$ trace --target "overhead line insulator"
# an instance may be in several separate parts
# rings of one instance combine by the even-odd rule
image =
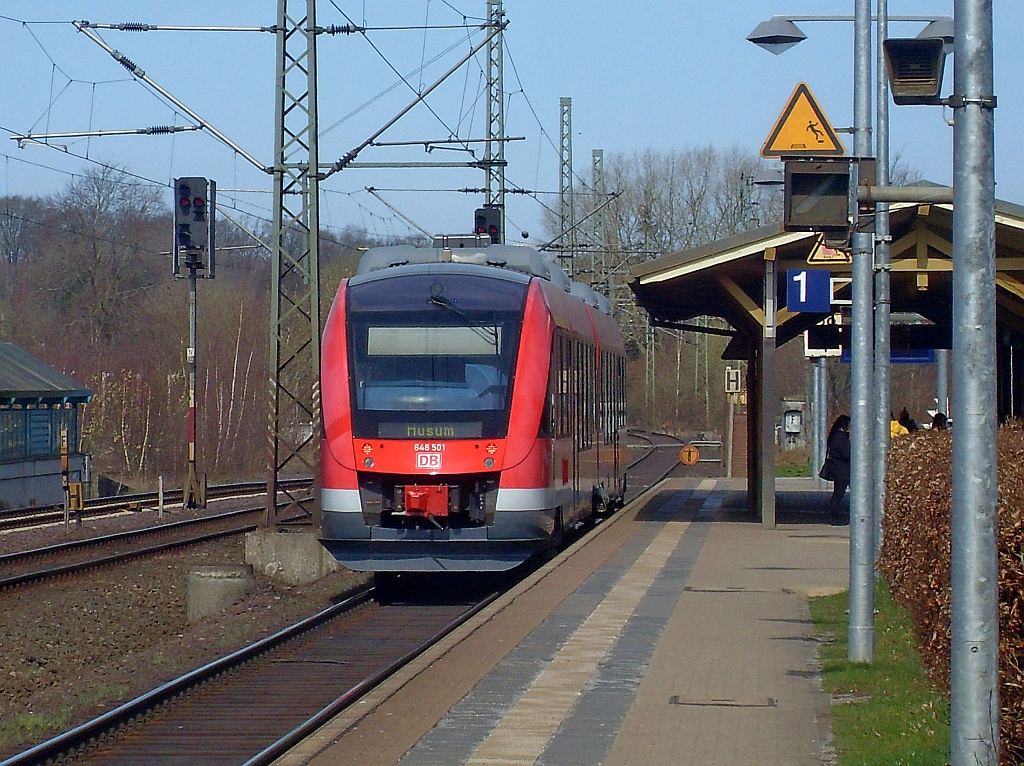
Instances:
[[[317,28],[316,33],[324,33],[333,35],[338,34],[353,34],[359,32],[365,31],[365,28],[354,25],[332,25],[330,26]]]

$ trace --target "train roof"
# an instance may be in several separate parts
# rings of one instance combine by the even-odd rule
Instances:
[[[570,293],[578,298],[590,306],[606,314],[611,313],[609,300],[605,296],[595,290],[589,285],[579,282],[572,282],[570,288]]]
[[[570,294],[603,313],[610,314],[610,305],[607,298],[583,283],[573,282],[552,257],[529,247],[497,244],[480,246],[472,245],[446,248],[440,247],[416,247],[412,245],[401,245],[370,248],[361,258],[356,271],[356,277],[403,266],[449,263],[491,267],[544,279],[565,292]]]

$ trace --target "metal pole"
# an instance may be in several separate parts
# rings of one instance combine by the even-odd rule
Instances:
[[[776,528],[775,462],[775,419],[778,407],[778,401],[776,393],[775,368],[777,333],[777,298],[776,294],[777,276],[776,254],[773,247],[765,251],[764,270],[764,324],[761,349],[759,357],[759,383],[760,457],[756,475],[760,478],[760,498],[761,522],[764,528]]]
[[[610,276],[605,272],[607,267],[606,258],[607,237],[606,233],[607,211],[606,206],[601,204],[605,201],[604,158],[604,149],[592,149],[592,182],[597,208],[594,215],[594,226],[591,257],[591,276],[590,283],[592,287],[610,298],[612,296]]]
[[[937,409],[948,416],[950,412],[949,407],[949,395],[948,391],[949,379],[949,349],[936,349],[937,381]],[[1011,406],[1011,417],[1012,415],[1012,404]]]
[[[954,96],[964,99],[955,109],[953,165],[954,191],[953,234],[953,398],[951,624],[951,766],[995,766],[999,763],[997,478],[995,220],[992,0],[955,0]]]
[[[733,474],[734,436],[735,404],[736,394],[727,393],[728,409],[726,429],[726,436],[725,455],[726,467],[725,474],[726,478],[732,478]]]
[[[269,368],[269,448],[266,525],[280,527],[302,524],[320,526],[320,450],[322,431],[320,380],[319,186],[323,174],[318,173],[318,138],[315,0],[290,0],[294,14],[289,12],[289,0],[278,0],[274,157]],[[303,491],[287,488],[280,479],[289,474],[311,476],[314,482],[312,502]]]
[[[818,483],[819,488],[824,488],[825,481],[818,476],[818,471],[825,460],[827,433],[826,360],[825,356],[819,356],[815,361],[813,369],[813,445],[814,463],[812,467],[812,476]]]
[[[873,469],[874,475],[873,524],[873,560],[877,563],[883,539],[888,455],[890,444],[891,378],[890,310],[890,237],[889,204],[877,203],[875,222],[875,268],[874,363],[875,428]],[[887,37],[887,0],[877,0],[876,19],[876,90],[877,94],[876,111],[877,128],[876,141],[876,182],[879,187],[887,187],[889,183],[889,149],[888,144],[889,96],[883,42]]]
[[[872,390],[872,297],[873,289],[872,234],[857,231],[852,234],[853,282],[851,369],[852,376],[851,413],[850,587],[848,643],[848,658],[854,662],[870,662],[873,658],[874,642],[873,607],[874,569],[873,565],[872,478],[871,447],[873,439]],[[870,156],[871,104],[871,0],[857,0],[855,20],[854,137],[854,154],[859,157]]]
[[[572,103],[570,97],[561,97],[559,101],[560,107],[560,164],[559,207],[562,257],[563,266],[570,277],[575,277],[576,269],[575,259],[576,224],[575,217],[572,170],[573,166],[572,149]]]
[[[186,488],[183,499],[183,508],[202,508],[201,495],[196,468],[196,365],[197,333],[197,281],[196,268],[189,265],[189,338],[187,352],[188,378],[188,472]]]
[[[484,164],[486,176],[486,188],[485,203],[497,207],[501,212],[501,224],[499,228],[500,243],[504,243],[506,234],[505,229],[504,204],[505,198],[505,144],[503,140],[505,133],[504,114],[503,67],[503,32],[504,16],[502,0],[487,0],[489,28],[499,30],[498,34],[490,36],[487,52],[488,117],[486,151]]]

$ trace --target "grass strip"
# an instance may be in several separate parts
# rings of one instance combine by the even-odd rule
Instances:
[[[817,634],[822,642],[819,650],[824,690],[831,695],[832,726],[838,766],[924,766],[949,764],[949,702],[932,684],[922,664],[917,641],[909,616],[893,602],[886,583],[879,578],[875,594],[875,643],[874,662],[855,663],[848,660],[848,593],[811,599],[810,608]]]

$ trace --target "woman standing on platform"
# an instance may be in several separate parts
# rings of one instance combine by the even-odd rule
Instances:
[[[850,424],[850,417],[844,414],[837,417],[830,430],[827,441],[827,449],[825,462],[819,474],[821,478],[834,482],[833,493],[828,506],[832,522],[840,522],[846,514],[844,512],[844,497],[850,482],[850,457],[851,451],[849,430]]]

